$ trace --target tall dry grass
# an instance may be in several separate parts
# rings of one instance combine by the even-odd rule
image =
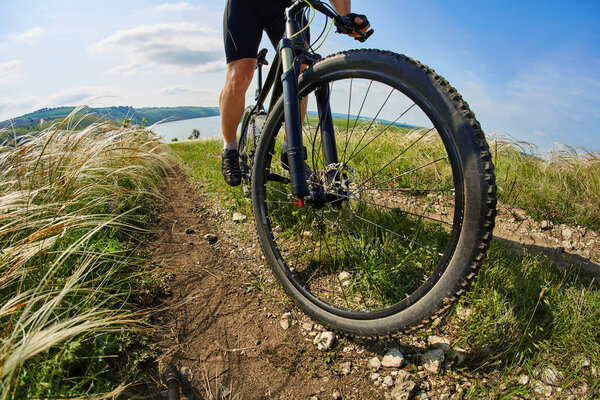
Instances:
[[[567,146],[545,153],[539,153],[536,147],[528,143],[506,139],[496,139],[491,142],[499,192],[499,201],[524,209],[527,213],[540,220],[547,219],[557,223],[585,226],[592,229],[600,229],[600,152]]]
[[[68,353],[64,348],[70,343],[116,330],[127,329],[139,320],[128,304],[131,288],[124,272],[134,260],[131,256],[131,236],[143,231],[148,221],[153,202],[160,196],[158,186],[170,161],[165,146],[151,133],[135,127],[124,128],[112,123],[96,123],[80,130],[76,129],[75,111],[66,120],[41,132],[0,144],[0,305],[0,398],[10,398],[28,393],[42,397],[91,395],[102,386],[87,382],[80,369],[75,372],[66,371],[63,380],[52,371],[52,362],[61,368],[67,365],[59,359]]]

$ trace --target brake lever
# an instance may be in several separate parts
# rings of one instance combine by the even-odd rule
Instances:
[[[366,41],[374,32],[374,29],[371,29],[364,33],[362,31],[358,31],[358,33],[362,36],[358,37],[355,37],[354,39],[362,43]]]

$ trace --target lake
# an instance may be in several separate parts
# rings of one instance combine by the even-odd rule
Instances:
[[[153,126],[152,129],[155,133],[163,138],[165,142],[170,142],[175,138],[180,141],[183,140],[187,140],[192,133],[193,129],[198,129],[201,134],[201,138],[222,138],[220,120],[220,116],[196,118],[163,123]]]

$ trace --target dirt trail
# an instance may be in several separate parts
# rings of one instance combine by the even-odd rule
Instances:
[[[389,398],[393,385],[387,388],[383,377],[390,376],[396,379],[405,372],[386,369],[379,370],[380,377],[375,380],[369,361],[374,356],[381,358],[388,348],[399,347],[410,361],[411,349],[426,347],[420,337],[402,337],[402,342],[398,339],[366,341],[351,340],[338,337],[332,352],[320,352],[312,339],[321,329],[295,308],[281,290],[274,283],[258,244],[251,221],[234,222],[227,210],[215,208],[208,194],[201,195],[178,171],[168,176],[166,195],[167,201],[155,230],[155,238],[149,245],[153,263],[174,273],[170,283],[171,295],[163,300],[174,309],[163,313],[155,323],[162,328],[155,338],[160,355],[156,367],[162,377],[168,364],[173,364],[180,370],[188,370],[191,385],[202,398],[273,399],[368,399]],[[431,398],[457,399],[468,387],[469,374],[448,369],[441,377],[418,368],[412,375],[417,384],[415,390],[404,394],[411,397],[420,392],[427,392]],[[509,229],[500,228],[501,236],[510,239]],[[404,371],[412,372],[409,365]]]
[[[229,216],[221,219],[223,211],[204,209],[206,203],[181,175],[168,176],[166,195],[169,205],[165,207],[156,230],[156,238],[151,245],[153,263],[175,272],[171,285],[172,295],[165,301],[170,305],[178,305],[173,311],[162,315],[163,320],[156,323],[163,328],[157,337],[159,349],[158,369],[162,374],[170,362],[179,368],[187,368],[192,372],[191,385],[207,398],[221,398],[223,394],[231,393],[232,398],[249,399],[264,398],[307,399],[314,395],[328,400],[336,390],[340,395],[358,398],[380,398],[366,374],[354,373],[344,376],[336,373],[336,365],[345,361],[336,358],[335,365],[309,341],[301,325],[310,321],[290,305],[286,297],[270,282],[271,278],[251,230],[251,224],[234,223]],[[280,322],[285,312],[290,312],[288,329],[284,330]],[[263,292],[265,287],[269,287],[269,293],[277,292],[280,296],[274,297]],[[217,241],[204,239],[204,235],[216,235]]]

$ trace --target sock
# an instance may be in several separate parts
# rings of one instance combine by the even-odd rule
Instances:
[[[233,142],[228,142],[224,140],[224,144],[223,148],[227,150],[238,150],[238,145],[237,140],[231,141]]]

